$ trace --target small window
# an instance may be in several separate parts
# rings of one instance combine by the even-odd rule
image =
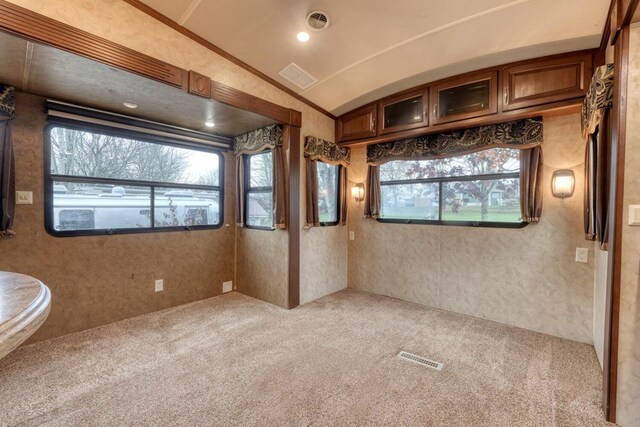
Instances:
[[[505,227],[521,227],[525,225],[520,209],[519,149],[495,148],[460,156],[442,159],[428,160],[392,161],[380,166],[381,200],[381,214],[379,220],[383,222],[419,223],[436,224]]]
[[[274,209],[273,192],[273,158],[271,150],[257,154],[245,156],[245,224],[248,228],[269,229],[273,229],[273,213]]]
[[[318,160],[317,165],[318,193],[318,209],[320,224],[324,226],[337,225],[339,221],[339,208],[340,166],[331,165]]]
[[[223,197],[222,180],[223,161],[219,153],[207,147],[189,146],[178,143],[157,142],[149,135],[127,132],[102,126],[96,127],[83,123],[52,123],[46,129],[46,190],[47,206],[45,215],[47,230],[52,234],[61,236],[127,233],[150,231],[213,228],[221,226]]]

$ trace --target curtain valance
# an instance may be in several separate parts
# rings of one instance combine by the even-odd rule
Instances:
[[[14,87],[0,84],[0,120],[8,120],[13,118],[15,113],[15,102]]]
[[[238,226],[244,226],[245,204],[245,179],[244,160],[245,156],[271,149],[273,154],[273,227],[280,229],[286,229],[288,220],[287,215],[287,185],[288,170],[286,156],[285,138],[282,125],[275,124],[264,127],[234,138],[234,151],[236,155],[236,222]]]
[[[375,166],[394,160],[408,160],[449,157],[497,147],[526,149],[534,147],[542,143],[543,137],[543,125],[542,118],[533,118],[480,127],[395,141],[371,145],[367,146],[367,161],[369,165]]]
[[[602,117],[605,109],[611,108],[613,101],[613,86],[614,64],[607,64],[596,68],[587,94],[583,102],[582,111],[582,134],[585,140],[594,132]]]
[[[274,124],[247,133],[234,138],[234,151],[236,155],[245,154],[253,154],[265,150],[283,146],[283,136],[282,125]]]
[[[304,152],[304,156],[313,160],[319,160],[328,163],[348,167],[350,163],[350,149],[347,147],[342,147],[332,142],[311,136],[307,136],[305,140]]]

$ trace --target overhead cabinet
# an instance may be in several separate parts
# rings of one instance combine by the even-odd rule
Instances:
[[[593,70],[593,51],[580,51],[507,64],[445,79],[416,87],[382,99],[337,118],[336,123],[336,141],[352,144],[387,141],[432,133],[461,129],[540,115],[546,112],[571,111],[579,105],[586,94]]]
[[[428,89],[421,89],[413,91],[379,101],[378,116],[380,119],[380,125],[379,134],[385,134],[427,126],[428,124]]]
[[[375,137],[377,134],[376,128],[377,114],[377,104],[373,104],[346,114],[336,121],[336,137],[338,141],[346,141],[365,138]]]
[[[531,61],[518,65],[505,67],[502,71],[502,78],[503,110],[506,111],[534,106],[568,99],[584,97],[592,74],[593,67],[591,54],[581,54],[577,55],[570,55],[546,61]]]
[[[490,71],[447,80],[431,86],[432,99],[430,108],[432,125],[473,118],[498,113],[497,92],[497,71]]]

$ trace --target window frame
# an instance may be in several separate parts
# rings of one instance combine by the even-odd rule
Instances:
[[[68,237],[114,235],[220,229],[224,223],[224,176],[225,158],[222,150],[199,143],[180,141],[169,137],[130,130],[105,125],[58,117],[49,117],[44,128],[44,181],[45,229],[47,233],[55,237]],[[127,138],[142,142],[216,154],[219,159],[219,182],[217,186],[150,181],[130,180],[115,178],[84,177],[53,174],[51,168],[51,130],[58,127],[103,134],[109,136]],[[54,185],[55,181],[149,187],[150,193],[150,227],[132,228],[81,230],[56,230],[54,226],[55,217],[54,212]],[[219,222],[215,224],[172,226],[167,227],[155,226],[154,222],[155,208],[155,188],[165,188],[187,190],[200,190],[217,191],[219,195],[218,207],[219,213]]]
[[[272,204],[273,202],[273,193],[274,189],[273,174],[275,167],[273,153],[273,148],[255,153],[249,154],[244,154],[242,159],[244,167],[244,195],[242,196],[244,199],[244,210],[243,217],[244,227],[250,229],[269,231],[273,231],[276,229],[273,225],[273,215],[275,208],[275,203],[272,209],[272,227],[265,227],[250,225],[248,221],[249,209],[249,197],[250,193],[272,193]],[[251,187],[250,160],[253,156],[262,155],[266,153],[271,153],[272,167],[272,179],[271,186]]]
[[[453,176],[427,178],[404,180],[392,180],[386,181],[380,180],[380,187],[396,185],[429,184],[437,183],[439,192],[438,197],[438,220],[425,220],[377,217],[377,221],[382,223],[439,225],[450,226],[479,227],[500,228],[517,229],[526,227],[529,223],[525,221],[515,222],[483,221],[462,221],[442,220],[443,206],[443,185],[447,183],[466,181],[484,181],[502,179],[517,179],[520,183],[520,171],[516,172],[484,174],[475,175]],[[398,160],[409,162],[413,160]]]
[[[320,226],[324,227],[333,226],[337,226],[341,220],[340,216],[341,212],[341,199],[340,195],[342,170],[341,172],[342,165],[335,165],[325,162],[318,160],[318,163],[323,163],[329,166],[333,166],[337,168],[336,190],[335,195],[336,193],[335,207],[336,205],[336,221],[327,222],[319,221]],[[318,191],[320,191],[319,184],[319,179],[318,182]],[[319,209],[319,205],[317,208]]]

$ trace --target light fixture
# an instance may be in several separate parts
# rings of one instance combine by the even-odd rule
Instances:
[[[303,31],[298,33],[297,36],[298,41],[303,42],[303,43],[308,41],[310,38],[310,37],[309,33]]]
[[[123,105],[128,108],[131,109],[135,109],[139,106],[135,103],[129,102],[124,102]]]
[[[575,185],[575,179],[574,174],[572,170],[558,170],[554,172],[552,179],[552,192],[554,196],[563,199],[569,197],[573,194]]]
[[[364,184],[362,183],[356,183],[352,188],[352,196],[356,202],[360,202],[364,200]]]
[[[215,126],[215,123],[212,121],[208,121],[204,123],[206,127],[207,127],[211,128]]]

